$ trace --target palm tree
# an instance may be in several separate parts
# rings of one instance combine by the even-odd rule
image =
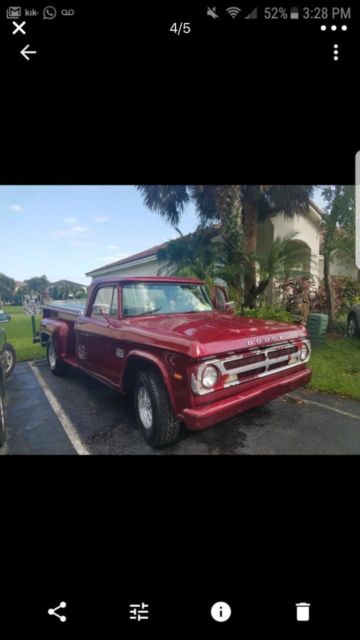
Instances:
[[[257,261],[260,267],[260,278],[259,282],[256,286],[256,297],[260,295],[266,288],[271,280],[275,279],[281,282],[285,282],[289,278],[293,279],[302,278],[311,280],[311,267],[315,263],[314,258],[310,255],[308,247],[304,244],[297,244],[296,241],[297,232],[292,232],[281,238],[276,238],[273,242],[268,255],[262,256],[257,256]]]
[[[200,279],[206,279],[213,276],[216,266],[216,261],[220,258],[219,243],[212,241],[218,230],[199,226],[194,233],[168,242],[166,246],[158,251],[157,256],[160,262],[166,263],[159,270],[159,275],[168,274],[183,276],[196,277]]]
[[[282,211],[286,218],[293,218],[296,214],[303,215],[308,210],[313,189],[313,185],[242,185],[243,203],[243,216],[246,242],[245,243],[245,251],[249,259],[249,267],[245,279],[246,298],[245,303],[251,306],[256,296],[256,259],[255,259],[257,240],[257,231],[258,223]]]
[[[313,191],[313,185],[136,185],[149,209],[158,213],[174,227],[178,227],[185,208],[189,203],[193,201],[201,225],[205,226],[215,222],[222,222],[223,240],[227,233],[227,221],[234,209],[238,211],[238,223],[239,247],[244,235],[244,252],[248,257],[248,267],[245,274],[245,304],[253,305],[254,298],[256,293],[256,259],[257,229],[258,223],[275,214],[282,211],[286,217],[292,217],[296,214],[303,214],[308,210],[310,197]]]

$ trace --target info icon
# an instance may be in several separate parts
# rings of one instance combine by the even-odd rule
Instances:
[[[213,604],[211,608],[211,617],[217,622],[226,622],[231,616],[231,608],[228,603],[220,601]]]

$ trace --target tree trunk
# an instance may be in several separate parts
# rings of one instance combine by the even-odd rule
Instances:
[[[225,271],[224,276],[237,307],[243,306],[243,284],[242,280],[244,261],[244,249],[242,225],[242,206],[240,190],[238,185],[226,190],[222,201],[218,207],[220,213]]]
[[[256,291],[256,264],[255,260],[251,259],[251,255],[256,253],[257,235],[257,208],[255,204],[251,203],[244,205],[245,246],[245,252],[247,256],[250,256],[248,264],[248,269],[245,275],[245,301],[244,303],[246,307],[255,307]]]
[[[330,272],[330,253],[325,251],[324,256],[324,281],[327,299],[328,323],[328,331],[334,329],[336,321],[335,312],[335,297]]]

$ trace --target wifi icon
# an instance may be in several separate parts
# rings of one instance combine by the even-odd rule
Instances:
[[[226,11],[234,20],[237,16],[241,11],[242,10],[238,7],[233,6],[231,7],[226,8]]]

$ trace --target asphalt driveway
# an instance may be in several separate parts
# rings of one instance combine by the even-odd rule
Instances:
[[[145,444],[136,424],[130,399],[122,398],[119,394],[76,370],[72,370],[63,378],[52,376],[45,360],[34,363],[18,363],[8,384],[8,441],[0,454],[142,454],[151,455],[196,454],[235,454],[246,455],[269,454],[360,454],[360,402],[302,390],[276,400],[262,407],[257,408],[210,429],[196,433],[186,432],[178,444],[156,452]]]

